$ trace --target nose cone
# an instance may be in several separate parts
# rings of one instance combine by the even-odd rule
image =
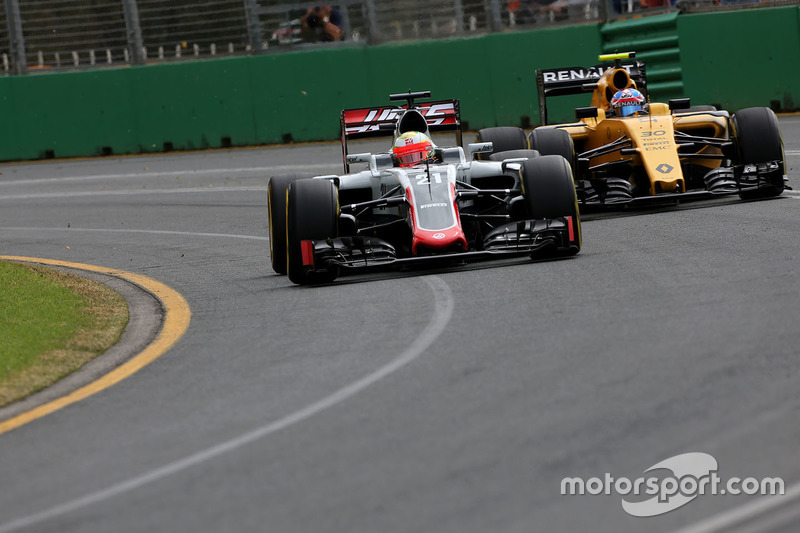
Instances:
[[[662,192],[682,192],[682,184],[683,180],[679,178],[672,178],[670,179],[658,180],[656,184]]]
[[[412,254],[417,255],[423,255],[428,252],[435,251],[465,251],[468,245],[463,231],[459,223],[454,227],[448,229],[437,231],[433,231],[417,229],[415,232],[412,244]]]

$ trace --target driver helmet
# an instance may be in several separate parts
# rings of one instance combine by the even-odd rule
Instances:
[[[635,89],[629,88],[618,91],[613,97],[611,101],[611,107],[615,114],[622,117],[626,117],[643,110],[645,106],[645,98],[641,92]]]
[[[401,167],[413,165],[425,160],[433,157],[435,147],[431,140],[423,133],[416,131],[408,131],[397,137],[393,145],[392,152],[392,157],[395,163]]]

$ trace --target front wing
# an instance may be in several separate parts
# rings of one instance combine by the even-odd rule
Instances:
[[[328,239],[301,241],[303,267],[309,271],[324,271],[333,268],[348,270],[379,270],[417,267],[446,264],[457,264],[492,259],[530,255],[534,256],[567,255],[578,250],[576,231],[572,216],[545,220],[530,220],[507,224],[508,231],[493,230],[484,242],[484,249],[473,251],[460,251],[444,250],[440,253],[422,256],[399,257],[394,246],[385,240],[372,237],[340,237]]]
[[[618,207],[626,205],[643,206],[708,199],[714,197],[738,194],[744,194],[775,185],[775,173],[779,171],[779,162],[770,162],[756,165],[736,165],[712,170],[704,177],[706,190],[692,190],[682,193],[663,193],[645,196],[633,196],[630,183],[620,178],[605,178],[604,183],[605,190],[599,191],[590,184],[591,180],[583,180],[584,186],[578,185],[578,194],[579,204],[583,207]],[[786,189],[787,176],[783,174],[782,179]]]

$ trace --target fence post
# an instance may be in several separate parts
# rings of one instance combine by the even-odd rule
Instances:
[[[607,23],[612,21],[612,15],[614,15],[614,10],[610,6],[612,0],[598,0],[599,10],[599,17],[602,22]]]
[[[9,43],[13,65],[13,70],[15,74],[23,74],[27,71],[26,54],[24,39],[22,28],[22,23],[19,5],[19,0],[6,0],[5,5],[9,39]]]
[[[377,15],[377,11],[374,0],[366,0],[364,7],[366,16],[368,23],[368,30],[369,34],[368,41],[371,43],[379,42],[379,29]]]
[[[144,64],[143,43],[141,29],[138,12],[138,7],[135,0],[123,0],[123,4],[125,20],[127,41],[128,49],[130,53],[131,60],[133,64]]]
[[[489,20],[489,31],[503,31],[503,18],[500,12],[500,0],[484,0],[484,4],[486,7],[486,15]]]
[[[462,33],[464,30],[464,12],[462,0],[456,0],[454,3],[454,10],[456,22],[456,27],[455,29],[458,34]]]
[[[257,54],[262,51],[262,39],[260,21],[258,10],[258,0],[243,0],[246,19],[248,41],[253,52]]]

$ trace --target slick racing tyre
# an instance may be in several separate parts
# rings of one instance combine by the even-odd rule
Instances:
[[[734,114],[731,120],[732,130],[732,136],[736,145],[740,159],[738,163],[744,165],[766,163],[775,161],[779,162],[779,169],[774,171],[768,179],[768,184],[755,190],[743,191],[740,195],[743,199],[762,198],[780,195],[784,189],[783,175],[785,174],[785,160],[783,143],[777,117],[771,109],[764,107],[742,109]]]
[[[565,158],[557,155],[548,155],[526,160],[522,163],[521,174],[522,191],[529,217],[536,220],[566,217],[571,217],[573,226],[574,238],[573,246],[564,255],[573,255],[579,252],[581,245],[581,236],[580,217],[572,172],[569,164]]]
[[[275,272],[282,275],[286,275],[287,271],[286,237],[286,193],[290,184],[299,179],[313,178],[313,174],[293,173],[274,176],[269,181],[267,187],[269,246],[270,244],[270,258],[272,267]]]
[[[334,183],[328,180],[297,180],[290,185],[288,190],[286,239],[287,245],[287,271],[289,279],[296,284],[304,284],[327,283],[333,281],[339,274],[339,267],[315,269],[303,264],[302,242],[307,241],[334,238],[338,236],[338,220],[339,214],[338,191]]]
[[[559,155],[566,159],[574,172],[576,169],[576,156],[573,142],[568,132],[564,130],[555,128],[537,128],[528,133],[528,140],[531,149],[536,150],[542,155]]]
[[[489,160],[494,161],[502,161],[507,159],[522,158],[528,158],[537,157],[540,155],[538,151],[534,150],[524,149],[517,150],[510,150],[499,152],[494,152],[489,156]]]
[[[476,137],[476,142],[493,142],[493,152],[475,154],[478,160],[489,160],[491,154],[513,150],[525,150],[529,148],[527,139],[524,132],[521,128],[513,127],[495,127],[478,130]]]

